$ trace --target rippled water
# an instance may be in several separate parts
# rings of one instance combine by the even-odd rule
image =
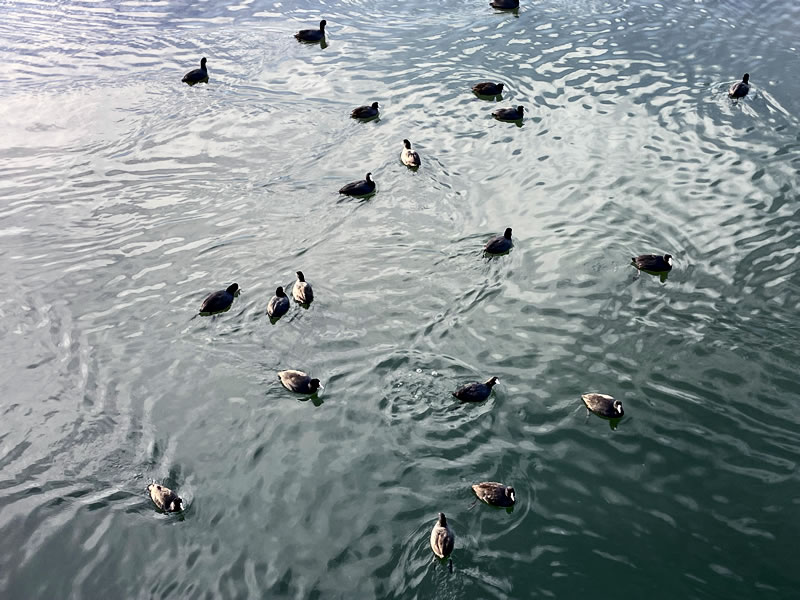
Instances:
[[[0,385],[0,595],[5,598],[641,598],[788,598],[796,595],[800,441],[797,370],[800,296],[798,4],[791,1],[525,2],[517,13],[494,12],[485,1],[334,3],[104,2],[7,2],[0,18],[0,253],[3,376]],[[318,299],[271,326],[263,311],[276,285],[289,285],[302,268]],[[482,479],[514,484],[519,499],[513,512],[472,505],[471,484]],[[431,562],[428,534],[441,510],[457,534],[453,573]],[[317,402],[298,400],[279,387],[277,369],[306,369],[327,385]],[[623,400],[626,415],[616,429],[582,409],[580,393],[607,392]],[[235,281],[245,290],[229,313],[192,319],[205,294]],[[144,491],[154,479],[177,490],[189,504],[183,517],[159,515]],[[630,255],[673,253],[676,266],[665,283],[629,267]],[[449,394],[462,382],[500,377],[490,401],[459,406]],[[342,200],[336,189],[371,170],[379,190],[368,202]],[[487,262],[481,244],[512,226],[517,244],[510,255]],[[297,44],[291,33],[328,20],[328,48]],[[468,89],[482,79],[507,83],[502,103],[479,100]],[[491,119],[492,108],[521,104],[528,110],[521,127]],[[402,138],[409,138],[422,157],[422,169],[411,173],[398,162]],[[348,118],[350,108],[378,100],[381,120],[360,124]],[[747,99],[734,104],[724,91],[747,70],[754,85]],[[179,81],[207,55],[211,82],[190,88]]]

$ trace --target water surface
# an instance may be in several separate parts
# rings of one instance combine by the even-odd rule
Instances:
[[[798,381],[800,94],[795,1],[525,2],[517,13],[496,12],[485,2],[98,2],[6,3],[0,21],[0,262],[3,376],[0,380],[0,595],[9,598],[642,598],[791,598],[800,584],[795,558],[800,498]],[[315,288],[316,302],[270,325],[264,308],[277,285],[289,286],[300,268]],[[519,502],[512,513],[472,504],[470,484],[483,479],[514,484]],[[453,574],[431,562],[428,534],[441,510],[457,534]],[[298,400],[279,387],[277,369],[305,369],[327,385],[317,402]],[[616,429],[582,409],[581,392],[607,392],[622,400],[627,414]],[[189,506],[182,518],[156,514],[144,490],[154,479],[179,491]],[[228,313],[192,319],[204,296],[235,281],[245,290]],[[458,385],[494,375],[502,380],[487,403],[461,406],[449,395]],[[665,282],[632,269],[631,255],[672,253],[676,266]],[[379,192],[365,203],[341,198],[336,189],[372,171]],[[508,256],[486,261],[480,247],[510,225],[516,246]],[[328,47],[297,44],[292,32],[328,19]],[[502,102],[479,100],[468,90],[482,79],[507,83]],[[349,119],[351,108],[375,101],[381,103],[381,119],[367,124]],[[495,107],[525,105],[522,127],[491,119]],[[179,80],[208,56],[210,83],[189,88]],[[746,71],[751,73],[751,95],[734,104],[724,91]],[[420,171],[410,172],[398,160],[406,137],[423,158]]]

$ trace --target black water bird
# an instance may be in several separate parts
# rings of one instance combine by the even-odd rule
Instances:
[[[523,119],[524,113],[524,107],[521,105],[515,108],[502,108],[492,112],[492,116],[496,119],[502,121],[519,121]]]
[[[307,29],[301,30],[294,34],[294,36],[297,40],[305,42],[320,42],[324,40],[325,34],[325,27],[327,23],[324,19],[320,21],[319,29]]]
[[[375,191],[376,184],[371,178],[371,173],[366,173],[366,180],[361,180],[349,183],[342,187],[338,193],[355,197],[368,195]]]
[[[208,82],[208,71],[206,65],[207,61],[206,57],[203,57],[200,62],[200,69],[195,69],[187,73],[183,76],[182,81],[190,85],[194,85],[201,82],[206,83]]]
[[[670,271],[672,268],[672,256],[668,254],[662,256],[658,255],[646,254],[648,255],[640,255],[631,259],[634,266],[639,270],[654,273],[664,273]]]
[[[401,161],[407,166],[413,168],[420,167],[421,161],[418,152],[412,150],[410,141],[407,139],[403,140],[404,147],[401,153]]]
[[[486,400],[490,396],[493,386],[500,381],[497,377],[492,377],[484,383],[474,382],[462,386],[452,393],[453,396],[462,401],[467,402],[481,402]]]
[[[497,96],[502,95],[504,84],[502,83],[482,82],[473,86],[472,90],[476,95],[483,96]]]
[[[297,370],[285,370],[278,373],[279,378],[283,387],[292,392],[305,395],[315,394],[322,386],[319,379],[311,378],[307,373]]]
[[[289,310],[290,304],[289,300],[282,287],[279,286],[276,290],[275,295],[269,301],[266,312],[270,318],[277,319],[284,315]]]
[[[438,513],[438,519],[431,532],[430,539],[430,545],[433,552],[437,558],[442,559],[449,557],[454,548],[455,535],[448,525],[444,513]]]
[[[306,281],[302,271],[296,271],[297,280],[294,284],[292,290],[292,295],[295,301],[301,304],[310,304],[313,300],[314,297],[311,285]]]
[[[374,102],[368,106],[360,106],[356,108],[351,111],[351,117],[358,119],[373,119],[379,115],[379,106],[378,102]]]
[[[609,395],[596,393],[588,393],[581,396],[581,397],[588,410],[601,417],[608,419],[619,419],[624,416],[624,412],[621,401]]]
[[[237,283],[232,283],[227,289],[214,292],[209,295],[202,303],[199,312],[202,315],[208,315],[225,311],[231,307],[235,297],[240,291]]]
[[[741,82],[738,82],[732,85],[729,90],[729,97],[736,99],[741,98],[747,95],[750,89],[749,80],[749,73],[745,73]]]
[[[502,236],[498,236],[491,239],[485,244],[484,252],[488,254],[503,254],[510,251],[513,246],[512,237],[512,228],[507,228]]]
[[[158,484],[152,483],[147,488],[151,499],[158,509],[165,512],[179,512],[183,510],[183,500],[174,492],[168,488]]]
[[[496,9],[506,10],[510,10],[519,8],[519,0],[492,0],[489,5]]]
[[[473,484],[472,488],[478,498],[489,505],[503,507],[510,507],[514,505],[515,501],[515,489],[511,486],[507,486],[497,482],[481,482],[483,483]]]

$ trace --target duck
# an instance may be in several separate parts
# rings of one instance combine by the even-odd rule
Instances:
[[[371,178],[371,173],[366,173],[366,179],[349,183],[342,187],[339,191],[340,194],[351,196],[362,196],[370,194],[375,191],[375,183]]]
[[[519,0],[492,0],[489,5],[496,9],[506,10],[510,10],[519,8]]]
[[[670,271],[672,268],[672,257],[669,253],[662,256],[649,254],[646,254],[631,258],[633,264],[638,270],[654,273],[662,273]]]
[[[496,119],[502,121],[518,121],[523,119],[524,111],[524,107],[521,105],[515,108],[502,108],[492,112],[492,116]]]
[[[208,83],[208,73],[206,65],[207,61],[206,57],[203,57],[200,62],[200,69],[195,69],[187,73],[183,76],[182,81],[190,85],[194,85],[201,82]]]
[[[481,82],[472,87],[472,91],[479,96],[497,96],[502,95],[504,85],[503,83]]]
[[[325,36],[325,27],[327,23],[324,19],[319,22],[319,29],[307,29],[301,30],[294,34],[294,36],[297,40],[305,42],[321,42]]]
[[[481,402],[486,400],[490,396],[493,386],[500,381],[497,377],[492,377],[484,383],[476,382],[465,384],[451,394],[458,399],[465,402]]]
[[[485,245],[484,252],[488,254],[503,254],[509,251],[514,246],[511,238],[512,234],[512,228],[507,228],[502,236],[497,236],[489,240]]]
[[[164,512],[179,512],[183,510],[183,500],[174,492],[170,489],[159,484],[153,483],[147,487],[151,499],[158,509]]]
[[[455,536],[453,532],[449,527],[444,513],[439,512],[437,522],[432,529],[430,537],[430,545],[433,552],[437,558],[444,559],[450,556],[454,548]]]
[[[515,503],[515,489],[511,486],[507,486],[497,482],[482,482],[477,484],[473,484],[472,488],[479,500],[493,506],[506,507],[512,507]]]
[[[750,89],[749,80],[749,73],[745,73],[743,76],[742,81],[734,84],[730,87],[729,92],[729,97],[736,99],[741,98],[747,95]]]
[[[585,393],[581,397],[588,410],[601,417],[609,419],[618,419],[624,416],[624,412],[621,401],[609,395],[597,393]]]
[[[418,153],[412,150],[410,141],[407,139],[403,140],[404,147],[401,153],[401,161],[407,166],[413,168],[419,167],[421,163]]]
[[[310,395],[316,393],[322,386],[319,379],[312,378],[305,372],[297,370],[287,370],[278,372],[279,378],[283,387],[292,392],[305,395]]]
[[[235,297],[241,292],[237,283],[233,283],[226,289],[213,292],[202,302],[199,312],[202,315],[208,315],[221,312],[226,311],[230,308]]]
[[[275,295],[269,301],[266,312],[269,317],[276,319],[284,315],[289,309],[290,305],[289,300],[284,291],[283,287],[279,286],[276,290]]]
[[[374,102],[369,106],[361,106],[356,108],[351,111],[351,117],[358,119],[371,119],[377,117],[379,114],[379,106],[378,102]]]
[[[295,301],[301,304],[308,304],[312,302],[314,297],[311,285],[305,281],[304,274],[300,271],[296,271],[297,280],[294,284],[292,291],[292,295]]]

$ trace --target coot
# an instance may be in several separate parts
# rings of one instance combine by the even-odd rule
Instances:
[[[342,187],[338,193],[355,197],[368,195],[375,191],[376,184],[371,178],[371,173],[366,173],[366,180],[361,180],[349,183]]]
[[[190,85],[190,86],[201,82],[208,82],[208,73],[206,65],[207,61],[206,57],[203,57],[200,62],[200,69],[195,69],[187,73],[183,76],[182,81]]]
[[[267,313],[270,318],[277,319],[284,315],[289,309],[290,305],[289,300],[284,291],[283,287],[279,286],[276,290],[275,295],[270,300],[267,307]]]
[[[502,254],[508,252],[514,246],[511,238],[512,232],[512,228],[506,228],[504,235],[495,237],[489,240],[485,246],[484,251],[488,254]]]
[[[464,385],[451,394],[463,402],[481,402],[486,400],[490,396],[493,386],[500,381],[497,377],[492,377],[484,383],[475,382]]]
[[[305,42],[319,42],[324,39],[325,33],[326,20],[320,20],[319,29],[306,29],[298,31],[294,36],[297,40]]]
[[[220,290],[212,293],[202,303],[199,311],[201,315],[208,315],[225,311],[231,307],[235,297],[239,292],[239,287],[237,283],[233,283],[225,290]]]
[[[502,121],[518,121],[523,119],[524,111],[524,106],[519,106],[515,108],[502,108],[492,112],[492,116],[496,119]]]
[[[732,85],[729,90],[729,97],[734,98],[741,98],[747,95],[749,91],[750,87],[749,82],[749,73],[745,73],[741,82],[738,82]]]

